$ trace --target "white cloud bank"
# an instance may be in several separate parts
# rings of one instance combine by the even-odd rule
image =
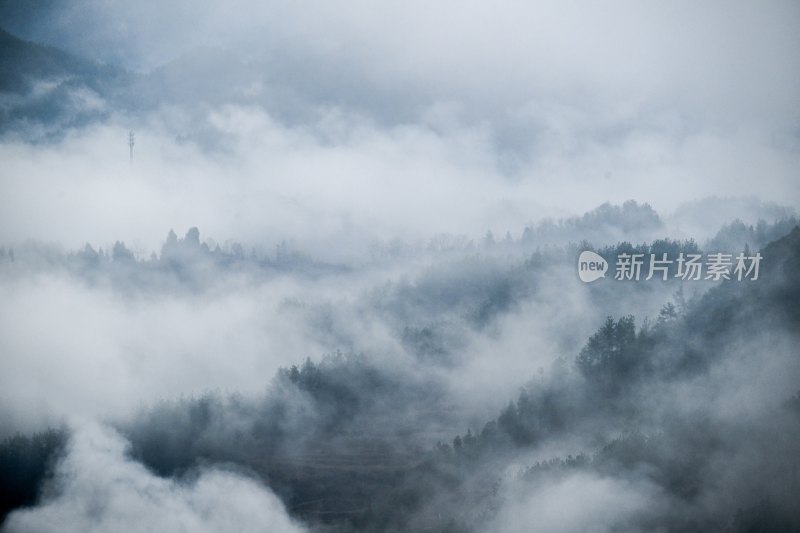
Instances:
[[[598,533],[634,531],[625,524],[632,523],[637,514],[653,510],[654,500],[654,488],[642,482],[638,483],[582,473],[577,473],[553,483],[548,483],[532,490],[521,483],[513,485],[515,490],[509,494],[505,504],[491,525],[491,530],[503,533],[526,533],[534,531],[542,533]]]
[[[23,533],[74,532],[87,533],[117,531],[136,532],[209,533],[246,532],[299,533],[305,530],[290,519],[280,500],[265,487],[256,481],[231,472],[217,469],[204,471],[194,480],[182,482],[157,477],[140,464],[125,457],[127,442],[110,428],[96,425],[84,425],[72,437],[66,455],[57,466],[53,483],[54,495],[45,496],[44,500],[34,508],[16,511],[9,516],[2,533]]]

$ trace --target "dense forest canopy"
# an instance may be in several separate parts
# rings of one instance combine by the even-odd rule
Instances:
[[[440,410],[453,399],[437,372],[402,372],[365,355],[340,352],[280,369],[260,396],[248,397],[217,392],[154,404],[131,419],[115,423],[117,433],[131,443],[125,454],[160,476],[191,479],[213,465],[238,468],[271,487],[295,517],[319,531],[402,530],[480,531],[516,520],[513,510],[527,498],[541,498],[540,491],[574,486],[579,492],[600,483],[621,494],[634,489],[647,503],[610,519],[608,527],[631,529],[750,531],[755,523],[772,531],[793,531],[800,523],[790,487],[796,486],[800,432],[799,389],[786,393],[794,378],[774,375],[797,367],[796,336],[800,322],[800,288],[793,274],[800,265],[800,227],[761,249],[765,269],[760,283],[726,282],[687,300],[680,285],[652,320],[628,315],[606,318],[575,353],[557,356],[547,368],[530,371],[528,384],[497,415],[455,435],[441,431],[459,420],[454,416],[448,425]],[[4,512],[37,502],[49,476],[58,475],[58,458],[70,453],[70,429],[51,429],[44,433],[6,438],[0,449]],[[420,361],[448,367],[457,359],[442,327],[406,328],[400,334]],[[408,287],[394,296],[427,307]],[[773,390],[749,401],[739,388],[754,391],[766,386]],[[468,315],[465,327],[483,327]],[[717,487],[724,482],[727,496],[722,499]],[[458,299],[450,305],[462,308],[468,300]],[[703,402],[685,402],[687,397],[703,397]],[[514,279],[515,268],[501,275]],[[491,291],[477,298],[497,298]],[[507,305],[494,312],[509,312]]]

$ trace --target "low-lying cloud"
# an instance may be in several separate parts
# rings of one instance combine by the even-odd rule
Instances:
[[[290,518],[279,499],[258,481],[223,468],[201,470],[186,480],[161,479],[125,455],[128,445],[120,435],[108,427],[94,424],[84,424],[72,433],[65,455],[57,464],[54,476],[39,504],[33,508],[16,511],[8,517],[3,533],[92,532],[124,531],[133,533],[159,531],[203,533],[239,531],[250,532],[300,533],[305,530]]]
[[[644,481],[623,480],[586,473],[575,473],[549,483],[534,487],[527,487],[522,483],[513,483],[506,489],[503,507],[491,524],[491,530],[506,533],[523,533],[533,531],[545,533],[583,533],[631,532],[639,530],[635,519],[646,513],[655,513],[657,489]]]

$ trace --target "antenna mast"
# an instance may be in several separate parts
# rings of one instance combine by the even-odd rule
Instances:
[[[130,163],[132,166],[133,160],[133,152],[135,141],[135,136],[133,131],[131,130],[129,133],[129,137],[130,159]]]

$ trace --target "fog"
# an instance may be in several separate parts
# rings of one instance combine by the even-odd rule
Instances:
[[[384,129],[368,124],[315,124],[298,128],[281,125],[262,109],[226,107],[202,118],[225,150],[208,152],[193,143],[178,143],[161,129],[138,128],[132,169],[128,163],[125,126],[118,121],[74,133],[52,145],[32,147],[21,143],[4,143],[0,149],[3,158],[2,241],[17,242],[28,238],[63,243],[74,249],[86,242],[102,245],[121,239],[147,255],[157,249],[166,229],[196,226],[219,239],[234,238],[259,245],[291,238],[303,247],[339,261],[363,254],[368,243],[376,239],[425,240],[436,234],[464,234],[476,239],[490,229],[499,237],[510,231],[516,239],[525,225],[550,217],[578,215],[608,201],[619,203],[632,198],[648,201],[666,216],[688,201],[704,197],[753,195],[784,205],[797,205],[796,182],[797,150],[781,150],[752,138],[631,139],[612,146],[580,149],[578,154],[552,152],[543,156],[513,179],[503,175],[495,160],[496,152],[489,134],[468,129],[440,134],[419,123]],[[688,233],[695,228],[676,215],[673,227],[697,239],[711,236]],[[336,136],[333,142],[318,139],[319,135]]]
[[[590,531],[600,533],[608,531],[633,531],[631,517],[646,510],[653,505],[652,491],[657,490],[645,483],[634,483],[577,474],[539,490],[526,493],[512,493],[501,514],[492,525],[501,531],[520,532],[532,530],[574,532]]]
[[[334,241],[345,251],[370,238],[425,238],[438,233],[480,235],[489,229],[501,235],[548,216],[578,215],[604,202],[647,201],[666,216],[684,203],[708,196],[754,196],[781,204],[797,205],[797,124],[800,69],[791,52],[800,46],[795,30],[800,14],[793,2],[652,6],[624,3],[612,8],[584,4],[482,7],[475,4],[396,4],[379,8],[356,2],[332,7],[268,3],[168,2],[160,7],[88,0],[69,4],[37,3],[26,9],[4,3],[10,32],[142,72],[105,85],[84,74],[58,86],[85,96],[56,99],[44,121],[34,107],[11,108],[6,121],[12,133],[2,147],[3,193],[3,241],[32,238],[80,244],[124,240],[152,251],[166,229],[198,226],[211,235],[252,241],[279,235],[317,246]],[[34,148],[12,138],[57,125],[67,121],[56,142]],[[127,130],[136,130],[135,165],[127,170]],[[53,224],[32,213],[51,212]]]
[[[4,530],[18,532],[79,531],[83,532],[106,531],[124,526],[126,531],[262,531],[266,528],[277,533],[297,533],[305,530],[290,519],[279,500],[255,480],[236,472],[220,469],[197,472],[192,479],[178,482],[159,479],[139,464],[125,457],[126,442],[109,428],[87,424],[76,430],[66,454],[59,462],[52,482],[53,497],[48,498],[36,509],[20,511],[11,516]]]
[[[798,338],[799,170],[800,6],[790,1],[593,5],[586,2],[481,5],[471,2],[309,3],[169,0],[155,5],[104,0],[0,2],[0,475],[0,527],[4,531],[407,531],[796,531],[800,520],[791,498],[796,491],[800,433]],[[730,254],[729,277],[681,279],[682,257],[699,253],[708,268],[713,253]],[[672,260],[664,279],[619,280],[622,254],[642,254],[644,275],[664,253]],[[576,274],[578,255],[593,250],[607,263],[606,278],[584,284]],[[733,270],[739,255],[760,265],[758,280]]]

